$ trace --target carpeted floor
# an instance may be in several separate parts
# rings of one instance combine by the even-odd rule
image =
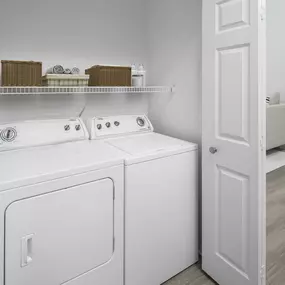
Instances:
[[[267,175],[267,285],[285,285],[285,167],[284,167]]]
[[[216,285],[216,283],[214,282],[208,277],[203,272],[200,267],[201,266],[197,264],[184,271],[170,280],[163,284],[164,285]]]

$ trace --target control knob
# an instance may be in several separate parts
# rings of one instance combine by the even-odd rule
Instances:
[[[81,129],[81,124],[80,126],[79,124],[75,126],[76,131],[80,131]]]
[[[106,125],[107,128],[110,128],[111,127],[111,123],[109,122],[107,122]]]
[[[70,129],[70,125],[65,125],[64,128],[65,131],[69,131]]]
[[[120,122],[119,121],[115,121],[114,124],[117,128],[120,124]]]
[[[100,124],[98,124],[97,127],[98,130],[101,130],[102,129],[102,125]]]
[[[137,123],[140,127],[144,127],[145,125],[145,120],[143,118],[139,117],[137,119]]]
[[[10,142],[14,141],[17,135],[17,131],[13,128],[7,128],[3,130],[2,131],[0,135],[0,136],[3,141]]]

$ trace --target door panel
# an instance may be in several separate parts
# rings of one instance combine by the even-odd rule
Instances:
[[[203,146],[202,152],[203,168],[203,187],[202,232],[203,269],[221,285],[255,285],[262,284],[263,248],[265,221],[262,221],[264,205],[262,198],[265,188],[262,169],[262,165],[265,155],[262,140],[264,133],[262,118],[262,109],[265,105],[262,81],[260,70],[264,62],[262,56],[263,43],[260,39],[260,31],[265,27],[260,16],[261,5],[260,0],[203,0]]]
[[[248,112],[249,100],[249,47],[247,44],[242,46],[234,46],[222,49],[218,49],[216,54],[217,60],[217,87],[218,89],[216,94],[217,98],[217,115],[219,118],[217,128],[218,135],[221,139],[230,140],[243,143],[249,143],[249,122],[248,120],[249,116]]]
[[[114,247],[113,243],[114,235],[114,208],[113,183],[111,179],[102,180],[73,187],[67,189],[14,202],[6,209],[5,220],[5,285],[12,285],[39,285],[57,285],[79,276],[109,261],[113,255]]]
[[[236,172],[223,168],[218,168],[217,178],[218,184],[217,191],[218,189],[217,198],[217,229],[217,255],[225,262],[245,276],[248,276],[248,263],[249,259],[248,244],[249,223],[248,216],[248,177]]]
[[[249,25],[249,8],[250,10],[249,1],[251,0],[235,0],[229,1],[225,0],[227,1],[220,1],[218,2],[216,7],[217,21],[217,30],[220,32],[228,30],[235,28],[238,28],[247,25]]]

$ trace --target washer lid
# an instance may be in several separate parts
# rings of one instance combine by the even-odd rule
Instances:
[[[80,142],[76,142],[40,147],[4,152],[0,153],[0,191],[18,187],[30,185],[51,180],[69,176],[90,171],[122,164],[124,163],[123,154],[122,152],[101,141],[84,141]]]
[[[153,159],[185,152],[197,150],[198,146],[195,144],[184,141],[163,135],[155,133],[147,133],[149,134],[136,135],[128,136],[115,139],[111,139],[107,140],[108,143],[121,150],[128,154],[125,160],[127,164],[131,164]]]

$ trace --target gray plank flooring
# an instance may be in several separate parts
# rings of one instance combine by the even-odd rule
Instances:
[[[201,269],[199,264],[197,264],[187,269],[178,275],[171,279],[162,285],[216,285],[216,283],[209,278]]]
[[[284,167],[267,175],[267,285],[285,285],[285,167]]]

